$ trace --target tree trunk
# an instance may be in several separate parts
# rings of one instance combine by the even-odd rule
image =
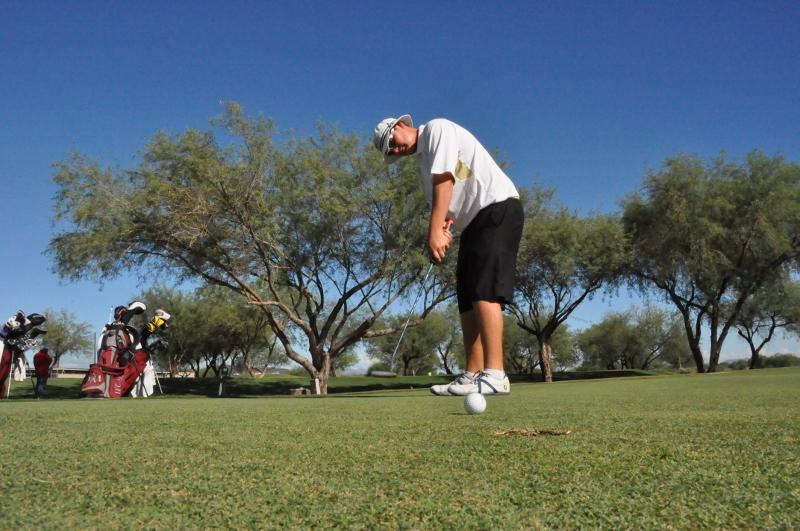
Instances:
[[[452,370],[449,365],[448,362],[449,355],[452,347],[453,342],[451,340],[443,351],[440,347],[437,347],[437,350],[441,359],[443,368],[448,376],[453,374]]]
[[[749,369],[759,369],[763,368],[763,361],[760,355],[760,351],[762,347],[766,344],[766,341],[762,342],[760,346],[756,347],[751,337],[745,337],[750,348],[751,352],[751,357],[749,365]]]
[[[552,349],[549,341],[544,340],[540,342],[540,351],[539,353],[541,369],[544,381],[547,383],[552,383]]]
[[[322,353],[320,355],[319,364],[315,363],[314,366],[316,374],[312,373],[311,375],[312,381],[312,388],[313,386],[313,379],[318,379],[320,391],[320,395],[328,395],[328,387],[329,377],[331,376],[333,361],[332,356],[328,353]],[[311,392],[314,392],[313,387]]]
[[[707,370],[708,373],[713,373],[717,371],[718,366],[721,348],[721,343],[718,339],[717,335],[712,328],[710,340],[709,357],[709,362]],[[712,320],[712,325],[714,324]]]
[[[705,373],[705,366],[701,349],[699,344],[701,335],[693,333],[691,325],[688,322],[688,318],[684,317],[684,322],[687,335],[687,339],[694,362],[695,360],[696,368],[698,373]]]

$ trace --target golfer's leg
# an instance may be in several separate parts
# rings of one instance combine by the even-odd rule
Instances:
[[[479,327],[475,315],[474,309],[460,314],[463,334],[463,340],[466,353],[466,371],[476,374],[484,369],[484,354],[483,347],[479,332]]]
[[[485,301],[473,301],[473,312],[477,323],[482,346],[483,356],[485,363],[484,368],[489,369],[504,370],[503,357],[503,318],[502,307],[500,303]]]

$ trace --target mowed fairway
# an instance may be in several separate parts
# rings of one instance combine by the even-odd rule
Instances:
[[[800,518],[800,369],[778,369],[705,375],[668,376],[514,385],[511,397],[490,397],[485,415],[466,416],[460,398],[434,397],[425,390],[373,392],[331,397],[192,398],[104,401],[68,400],[0,402],[2,469],[0,480],[0,528],[261,528],[294,527],[402,528],[510,528],[799,527]],[[513,428],[569,430],[568,435],[531,437],[494,435]]]

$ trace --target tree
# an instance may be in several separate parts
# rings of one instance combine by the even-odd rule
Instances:
[[[579,333],[577,340],[578,346],[583,356],[583,369],[599,369],[612,370],[625,365],[630,353],[629,345],[631,336],[629,318],[625,313],[611,312],[604,316],[600,322],[596,323]]]
[[[159,333],[167,340],[166,347],[153,352],[154,363],[161,368],[167,370],[172,378],[187,368],[194,368],[193,362],[194,356],[198,349],[200,324],[197,320],[197,316],[201,314],[202,309],[193,294],[187,294],[174,288],[154,287],[142,292],[141,299],[150,310],[161,308],[168,312],[171,316],[168,328]]]
[[[683,339],[682,322],[675,313],[653,305],[646,305],[642,310],[635,308],[631,310],[634,324],[634,331],[638,337],[639,349],[639,355],[633,362],[634,367],[644,370],[666,365],[676,368],[680,368],[691,361],[691,355]]]
[[[168,342],[167,348],[156,352],[157,361],[163,361],[173,375],[180,366],[189,366],[199,376],[204,366],[204,375],[210,370],[216,375],[222,366],[236,364],[252,375],[254,359],[259,358],[259,353],[268,352],[265,363],[270,363],[270,354],[275,362],[284,360],[275,359],[275,338],[263,312],[252,306],[229,290],[214,285],[201,287],[192,293],[185,294],[173,289],[153,288],[145,292],[141,299],[150,309],[163,308],[171,313],[170,327],[162,334]]]
[[[564,372],[579,365],[581,360],[580,352],[577,346],[576,337],[567,324],[561,324],[556,330],[551,338],[552,356],[553,364],[559,372]]]
[[[274,124],[263,118],[247,118],[237,104],[227,104],[224,115],[212,123],[226,130],[226,145],[221,145],[213,131],[190,130],[174,138],[159,132],[145,148],[141,163],[132,170],[113,171],[77,154],[57,164],[57,220],[71,222],[69,229],[52,238],[49,249],[60,275],[67,278],[107,278],[131,269],[166,271],[178,276],[226,287],[263,312],[288,357],[320,381],[321,392],[327,393],[327,379],[337,356],[362,339],[393,333],[396,328],[374,329],[373,325],[420,277],[427,260],[422,253],[427,209],[411,161],[386,168],[379,153],[358,139],[321,126],[316,137],[276,144]],[[423,316],[451,294],[448,274],[438,267],[423,297]]]
[[[763,363],[760,353],[764,346],[771,340],[778,329],[789,329],[800,322],[800,284],[792,280],[788,271],[773,282],[766,285],[746,299],[737,318],[736,324],[737,332],[749,345],[751,353],[749,369],[763,368]]]
[[[446,330],[445,339],[436,346],[438,357],[437,368],[444,372],[445,374],[450,375],[466,365],[461,322],[457,304],[449,304],[443,313],[438,310],[434,312],[442,318],[446,324]]]
[[[504,345],[504,364],[506,371],[511,374],[533,374],[535,370],[539,367],[539,347],[535,336],[520,327],[516,325],[516,318],[510,315],[504,315],[503,343]]]
[[[540,368],[540,349],[538,341],[535,336],[517,325],[516,318],[512,315],[504,315],[504,364],[507,372],[514,374],[524,374],[533,375],[536,369]],[[576,347],[575,338],[565,322],[555,330],[550,339],[550,343],[552,355],[552,363],[561,373],[581,363],[579,353]]]
[[[441,312],[432,312],[416,326],[408,328],[394,358],[394,364],[402,375],[415,375],[429,372],[433,370],[439,360],[439,350],[442,346],[452,341],[452,330],[445,314]],[[391,365],[391,358],[397,344],[399,334],[378,337],[367,342],[366,347],[368,355],[371,359]],[[400,314],[389,318],[385,326],[401,328],[409,316]]]
[[[605,315],[601,321],[589,327],[578,334],[577,344],[583,356],[583,366],[587,369],[637,369],[646,370],[661,366],[679,366],[688,356],[682,340],[681,326],[677,319],[664,310],[653,306],[647,306],[642,309],[632,308],[624,312],[611,312]]]
[[[623,220],[632,248],[631,272],[634,283],[644,290],[657,289],[679,310],[698,373],[706,370],[700,344],[703,325],[709,326],[710,338],[708,373],[716,370],[723,343],[747,299],[772,280],[784,266],[797,260],[800,243],[800,166],[755,151],[750,153],[742,164],[727,162],[723,154],[708,165],[695,156],[681,156],[668,159],[661,170],[646,176],[643,194],[635,194],[625,199]]]
[[[562,208],[554,208],[549,205],[551,193],[533,190],[525,199],[526,222],[523,233],[517,265],[517,291],[512,311],[519,327],[534,335],[538,341],[541,372],[546,382],[552,382],[552,337],[557,329],[583,301],[590,297],[604,285],[610,286],[617,282],[627,259],[626,244],[621,224],[614,216],[592,216],[583,218]]]
[[[336,376],[357,364],[359,361],[359,356],[352,348],[339,354],[334,363],[332,370],[332,376]]]
[[[62,356],[66,354],[91,357],[94,351],[90,322],[79,322],[73,313],[63,309],[59,310],[46,309],[44,313],[47,319],[46,323],[47,334],[43,336],[53,358],[53,367],[59,367]]]

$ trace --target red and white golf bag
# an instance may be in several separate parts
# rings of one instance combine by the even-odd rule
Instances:
[[[91,364],[88,372],[82,383],[81,394],[86,397],[105,398],[119,398],[129,394],[137,384],[144,381],[154,343],[149,345],[148,340],[153,332],[167,326],[168,314],[162,310],[158,310],[152,320],[139,332],[128,323],[133,315],[143,313],[146,309],[143,303],[136,302],[126,306],[120,306],[115,309],[114,322],[105,326],[98,352],[97,363]]]

